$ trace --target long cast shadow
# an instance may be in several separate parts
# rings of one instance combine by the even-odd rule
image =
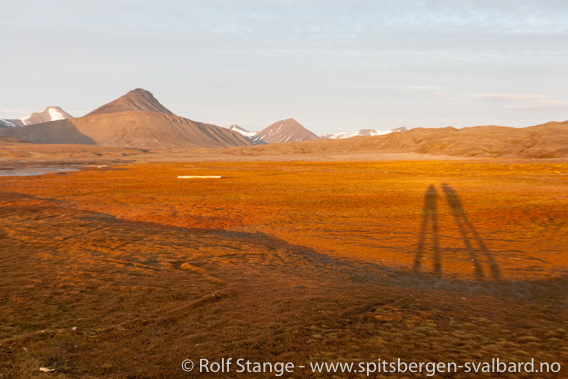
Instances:
[[[74,210],[77,218],[80,222],[91,221],[98,225],[103,224],[113,231],[118,226],[127,230],[138,230],[142,227],[146,233],[163,234],[166,230],[175,234],[171,242],[177,241],[176,235],[182,241],[186,241],[189,234],[220,236],[253,244],[270,252],[276,249],[284,249],[286,254],[294,258],[294,267],[298,267],[296,258],[303,259],[317,267],[329,270],[336,275],[349,275],[347,279],[379,285],[382,291],[385,284],[408,288],[436,288],[468,293],[486,292],[509,299],[513,296],[535,299],[549,298],[561,304],[565,301],[568,282],[568,272],[564,272],[557,277],[535,280],[498,281],[500,282],[480,281],[473,284],[466,278],[435,278],[420,272],[409,275],[408,271],[382,265],[375,263],[330,256],[307,246],[297,245],[264,233],[250,233],[225,230],[215,230],[183,227],[140,221],[121,220],[110,214],[75,209],[58,200],[43,198],[12,192],[0,191],[0,197],[6,196],[15,201],[13,206],[0,207],[0,219],[4,219],[7,214],[13,212],[25,212],[45,207],[55,212],[59,211]],[[437,215],[437,199],[439,195],[434,186],[430,185],[426,193],[420,247],[416,256],[423,254],[428,227],[428,222],[432,220],[433,233],[437,242]],[[31,207],[16,205],[16,200],[20,198],[43,200],[45,204],[35,204]],[[11,239],[4,230],[0,238],[0,242],[9,248],[17,248],[7,243]],[[438,258],[441,262],[440,248],[438,245]],[[450,196],[453,202],[457,197],[454,190],[455,198]],[[455,204],[458,210],[461,202]],[[497,265],[493,263],[498,274]],[[481,238],[477,236],[483,245]]]
[[[428,224],[431,223],[432,233],[432,242],[434,265],[434,274],[438,276],[442,275],[441,258],[439,242],[437,204],[438,193],[434,186],[431,184],[425,194],[422,222],[417,251],[415,255],[413,266],[413,272],[421,272],[422,261],[425,249]]]
[[[447,201],[462,239],[473,265],[474,275],[479,279],[483,279],[485,275],[482,263],[479,258],[480,253],[485,257],[489,265],[489,272],[494,281],[501,281],[501,275],[497,264],[483,240],[468,218],[460,199],[455,190],[447,184],[443,182],[442,189]],[[435,276],[442,276],[442,264],[441,249],[439,240],[438,207],[437,203],[439,195],[434,185],[430,185],[425,193],[421,227],[418,244],[413,263],[413,271],[419,274],[422,270],[422,263],[426,248],[428,235],[431,230],[431,239],[433,255],[433,272]]]
[[[477,231],[469,220],[459,197],[453,188],[443,182],[442,189],[446,197],[447,202],[450,207],[463,240],[474,266],[474,273],[479,279],[484,277],[483,268],[478,258],[477,251],[481,252],[486,258],[488,262],[490,274],[494,280],[498,281],[502,278],[497,264]],[[479,247],[474,249],[474,243]],[[470,233],[472,237],[470,239]]]

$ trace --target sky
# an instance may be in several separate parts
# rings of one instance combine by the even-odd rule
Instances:
[[[190,119],[228,126],[235,123],[249,130],[261,130],[275,121],[292,117],[317,134],[364,129],[387,130],[398,127],[427,127],[501,125],[520,127],[568,119],[568,0],[434,0],[430,1],[298,0],[127,0],[0,0],[0,118],[18,118],[53,104],[78,117],[139,87],[147,90],[174,113]]]

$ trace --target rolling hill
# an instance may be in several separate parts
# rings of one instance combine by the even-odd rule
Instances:
[[[469,157],[549,158],[559,158],[568,157],[568,121],[562,122],[550,122],[545,124],[522,128],[495,126],[482,126],[457,129],[452,127],[440,128],[417,128],[407,131],[378,136],[357,137],[335,140],[322,140],[292,143],[242,147],[222,150],[228,154],[258,156],[304,154],[330,154],[339,153],[368,152],[383,153],[402,152]]]

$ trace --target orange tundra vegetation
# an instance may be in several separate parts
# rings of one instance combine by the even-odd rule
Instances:
[[[453,162],[228,162],[137,164],[34,177],[3,177],[0,183],[1,240],[0,376],[30,375],[39,367],[52,367],[67,377],[150,377],[154,376],[183,377],[180,366],[182,359],[204,357],[211,361],[225,357],[305,363],[311,360],[360,361],[382,359],[481,361],[495,357],[513,361],[530,360],[568,362],[566,283],[568,240],[568,165],[563,163]],[[221,175],[223,179],[177,180],[179,175]]]

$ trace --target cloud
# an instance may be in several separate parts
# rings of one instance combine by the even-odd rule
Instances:
[[[535,110],[560,110],[564,109],[568,110],[568,101],[540,101],[540,102],[533,104],[518,105],[506,107],[509,109],[526,110],[530,111]]]
[[[559,110],[568,109],[568,101],[549,100],[547,96],[538,94],[525,94],[503,93],[483,93],[481,94],[476,94],[472,96],[473,98],[491,101],[513,103],[512,105],[508,105],[503,107],[505,109],[522,110],[526,111],[553,110]]]
[[[0,112],[4,113],[21,114],[27,114],[32,112],[32,111],[28,109],[16,108],[12,108],[10,109],[4,109],[0,110]]]
[[[546,98],[544,95],[534,94],[528,94],[522,95],[524,94],[502,93],[483,93],[481,94],[476,94],[472,96],[473,98],[486,100],[493,101],[505,101],[528,100],[538,100]]]

